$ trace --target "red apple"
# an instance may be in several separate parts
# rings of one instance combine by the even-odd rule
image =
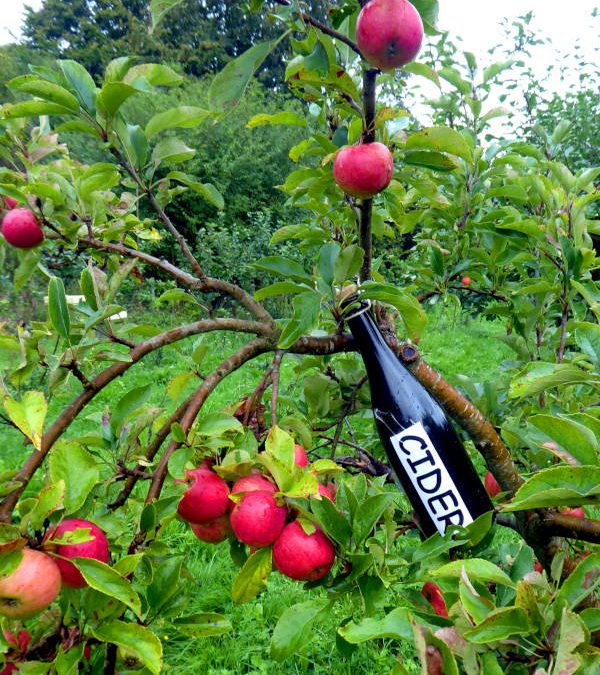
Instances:
[[[229,489],[226,482],[214,472],[205,468],[206,467],[186,471],[186,476],[191,485],[182,497],[178,505],[178,512],[181,518],[191,523],[202,524],[210,522],[223,515],[227,510],[229,503]]]
[[[492,498],[499,494],[502,491],[500,486],[495,478],[491,472],[487,470],[484,480],[484,487],[490,498]]]
[[[304,447],[296,443],[294,446],[294,463],[296,466],[303,467],[308,466],[309,462],[308,456]]]
[[[586,518],[585,513],[582,507],[577,507],[575,508],[563,508],[560,513],[564,515],[572,516],[578,518]]]
[[[235,506],[231,513],[230,520],[231,526],[235,535],[239,541],[250,546],[259,547],[270,546],[280,534],[285,524],[287,512],[286,507],[278,506],[273,495],[270,491],[248,491]]]
[[[11,673],[18,672],[18,666],[14,663],[7,662],[9,663],[5,663],[5,667],[0,671],[0,675],[11,675]]]
[[[420,15],[414,6],[406,0],[371,0],[362,9],[359,14],[356,27],[356,38],[358,46],[364,58],[372,65],[383,70],[390,70],[407,64],[416,57],[421,47],[424,29]]]
[[[334,179],[340,188],[346,193],[362,199],[370,198],[385,189],[390,183],[394,169],[393,155],[383,143],[374,142],[344,147],[336,154],[333,167],[333,173]]]
[[[44,238],[44,234],[36,217],[31,210],[24,208],[14,208],[5,215],[2,222],[1,231],[7,243],[17,248],[29,249],[41,243]]]
[[[271,492],[273,494],[278,490],[277,486],[266,478],[259,474],[250,474],[239,479],[233,486],[231,490],[231,494],[255,491],[260,490]]]
[[[542,564],[538,561],[536,560],[534,563],[534,571],[541,573],[543,572],[543,568]]]
[[[63,544],[55,546],[53,549],[60,558],[91,558],[108,564],[109,556],[109,547],[105,533],[96,525],[88,520],[78,519],[65,519],[46,533],[44,540],[49,542],[49,548],[53,546],[51,540],[61,538],[65,535],[80,530],[89,531],[90,540],[75,544]],[[71,588],[84,588],[87,583],[75,565],[67,560],[56,558],[55,561],[60,571],[63,583]]]
[[[421,589],[421,594],[432,606],[435,614],[441,617],[448,618],[448,615],[444,599],[443,598],[443,593],[440,587],[435,582],[426,582]]]
[[[331,569],[335,560],[335,549],[333,544],[321,530],[317,528],[312,534],[308,535],[297,520],[286,525],[273,547],[273,563],[280,572],[289,578],[300,581],[315,581],[326,575]]]
[[[8,210],[11,210],[15,208],[18,204],[17,200],[8,196],[4,196],[3,198],[5,205]]]
[[[25,548],[22,552],[23,556],[19,565],[13,573],[5,577],[0,578],[0,614],[12,618],[27,618],[48,607],[60,592],[61,584],[61,575],[58,567],[51,557],[40,551]]]
[[[231,528],[229,520],[229,515],[226,513],[214,520],[203,524],[198,524],[190,523],[191,528],[196,537],[202,541],[215,544],[226,540],[231,532]]]
[[[470,285],[472,281],[470,277],[469,276],[465,276],[461,279],[461,283],[466,286],[468,286]]]

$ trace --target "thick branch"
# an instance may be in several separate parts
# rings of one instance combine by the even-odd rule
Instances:
[[[20,496],[36,471],[41,465],[54,444],[84,407],[107,385],[125,372],[135,363],[152,351],[190,336],[216,330],[229,330],[247,333],[264,334],[269,332],[269,327],[264,324],[236,319],[216,319],[199,321],[167,331],[136,345],[129,353],[130,361],[115,363],[91,380],[88,387],[71,402],[45,433],[42,438],[40,450],[33,450],[30,456],[12,480],[19,485],[0,502],[0,521],[9,521],[13,510]]]
[[[594,519],[584,518],[553,512],[546,512],[543,517],[539,525],[545,532],[552,535],[581,540],[593,543],[600,544],[600,521]]]
[[[269,313],[249,294],[240,287],[221,280],[209,277],[199,279],[166,261],[155,257],[149,254],[119,244],[106,242],[90,237],[82,237],[78,240],[80,246],[116,253],[125,257],[138,259],[167,273],[179,283],[191,289],[201,292],[207,292],[211,291],[220,292],[229,296],[236,300],[258,319],[272,324],[273,320]]]

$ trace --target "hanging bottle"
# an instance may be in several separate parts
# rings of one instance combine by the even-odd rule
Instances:
[[[369,310],[369,303],[361,302],[357,310],[355,304],[345,319],[364,361],[371,392],[372,407],[378,431],[390,462],[415,512],[415,518],[419,527],[427,537],[437,532],[443,534],[450,525],[467,526],[484,513],[492,510],[493,506],[468,455],[450,421],[439,404],[403,364],[386,342]]]

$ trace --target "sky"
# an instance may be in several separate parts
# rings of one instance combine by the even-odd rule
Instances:
[[[584,55],[590,60],[598,60],[598,53],[592,50],[600,45],[600,16],[594,20],[590,19],[593,8],[600,7],[600,0],[572,0],[568,2],[561,0],[504,0],[497,2],[482,0],[440,0],[440,13],[439,28],[450,31],[454,39],[461,36],[463,48],[479,56],[502,39],[502,30],[498,24],[503,17],[512,19],[533,9],[535,16],[534,25],[545,36],[551,38],[556,49],[563,54],[572,53],[575,42],[579,37]],[[10,42],[19,37],[25,4],[37,10],[42,4],[42,0],[0,0],[0,44]],[[534,58],[540,72],[544,71],[549,63],[557,61],[554,53],[546,47],[538,50]],[[561,88],[560,83],[556,82],[556,87]]]

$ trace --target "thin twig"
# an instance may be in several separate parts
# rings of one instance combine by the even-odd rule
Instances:
[[[271,404],[271,426],[277,426],[277,405],[279,389],[280,375],[280,366],[284,353],[281,351],[277,351],[273,360],[271,376],[272,383]]]

